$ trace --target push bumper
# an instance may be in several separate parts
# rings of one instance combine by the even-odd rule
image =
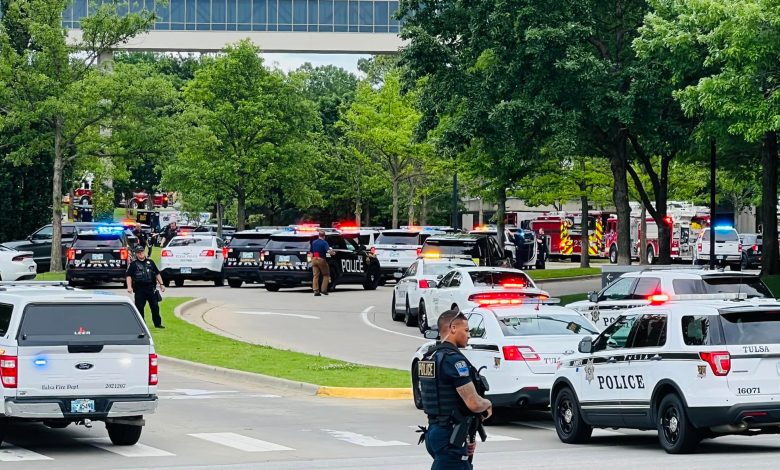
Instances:
[[[81,397],[45,397],[24,399],[18,398],[7,398],[4,403],[3,413],[5,417],[11,418],[32,420],[55,419],[66,419],[81,420],[85,419],[102,420],[107,418],[139,416],[155,413],[158,405],[158,400],[156,395],[143,396],[89,397],[95,401],[95,413],[70,413],[70,402]]]
[[[125,266],[119,268],[68,268],[66,272],[66,280],[73,280],[77,279],[90,280],[118,280],[123,281],[126,277],[127,267]]]
[[[716,254],[715,257],[716,261],[720,262],[737,263],[741,262],[742,258],[741,254],[733,255],[720,255]],[[704,254],[700,253],[697,256],[699,260],[705,261],[709,261],[710,258],[709,253]]]
[[[164,280],[178,279],[199,280],[211,280],[220,277],[222,273],[205,268],[192,268],[190,273],[182,273],[180,268],[166,268],[161,271],[161,275]]]
[[[709,428],[721,426],[730,426],[743,427],[747,429],[770,427],[776,428],[780,426],[780,403],[756,403],[752,404],[742,404],[729,407],[689,407],[688,415],[693,425],[698,428]]]
[[[550,389],[545,389],[534,387],[524,387],[516,392],[507,394],[489,394],[487,397],[495,407],[510,407],[514,408],[537,407],[545,407],[549,405],[550,401]]]
[[[388,261],[382,262],[380,260],[380,271],[382,278],[389,279],[400,279],[403,275],[406,270],[407,270],[408,266],[394,265]]]
[[[255,266],[256,267],[225,267],[223,271],[225,279],[232,280],[239,280],[247,282],[261,282],[261,272],[259,267]]]
[[[270,271],[260,271],[260,279],[267,284],[274,284],[291,286],[305,284],[312,284],[312,273],[310,270],[302,271],[281,271],[274,270]]]

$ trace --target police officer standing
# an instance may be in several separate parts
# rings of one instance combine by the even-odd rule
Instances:
[[[522,228],[518,228],[514,235],[515,255],[515,261],[517,269],[523,269],[524,265],[527,260],[526,251],[526,246],[524,232]]]
[[[475,383],[477,372],[468,360],[458,349],[468,346],[469,330],[467,318],[457,310],[448,310],[438,318],[438,328],[442,341],[429,351],[418,364],[418,375],[420,380],[423,408],[428,418],[428,427],[424,435],[427,450],[434,460],[431,470],[473,469],[469,458],[474,454],[476,443],[469,441],[468,431],[469,423],[492,415],[492,403],[478,394]]]
[[[318,239],[313,241],[311,245],[312,259],[312,267],[313,281],[312,286],[315,296],[320,296],[321,294],[328,295],[330,277],[329,266],[326,259],[327,254],[331,251],[330,247],[325,239],[326,233],[322,230],[318,230]]]
[[[543,228],[539,228],[538,234],[536,240],[538,245],[537,258],[537,268],[541,269],[545,269],[545,265],[548,255],[548,250],[546,236]]]
[[[136,258],[129,266],[127,270],[127,290],[130,294],[134,294],[135,305],[143,318],[146,303],[148,302],[151,310],[153,323],[156,328],[164,328],[160,315],[157,295],[155,285],[158,284],[163,293],[165,289],[158,269],[154,262],[146,257],[145,249],[138,244],[133,250],[135,254]]]

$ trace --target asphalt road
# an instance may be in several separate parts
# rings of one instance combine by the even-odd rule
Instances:
[[[58,431],[37,424],[13,425],[9,427],[8,442],[0,446],[0,467],[17,470],[60,469],[280,469],[358,469],[409,470],[430,468],[430,460],[422,446],[417,446],[416,426],[424,423],[424,416],[407,401],[358,401],[306,396],[198,375],[192,375],[164,366],[160,372],[160,407],[158,413],[147,417],[147,426],[138,445],[130,447],[111,446],[101,422],[89,429],[73,426]],[[730,437],[705,442],[698,454],[687,456],[669,456],[659,449],[655,432],[596,430],[590,445],[571,446],[560,443],[547,413],[534,412],[520,415],[506,425],[488,427],[489,440],[479,444],[475,463],[477,468],[506,469],[550,469],[615,468],[654,469],[666,466],[689,469],[771,468],[780,456],[780,439],[776,436]]]

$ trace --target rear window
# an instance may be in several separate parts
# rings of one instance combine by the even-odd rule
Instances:
[[[305,251],[309,251],[311,248],[311,243],[314,239],[299,237],[273,237],[264,248],[267,250],[284,250]]]
[[[78,236],[74,242],[73,246],[79,248],[122,248],[124,244],[121,236],[115,235],[82,235],[84,234]]]
[[[149,339],[141,323],[140,316],[129,304],[121,303],[87,304],[30,304],[25,308],[17,340],[20,345],[88,344],[149,344]]]
[[[424,275],[436,276],[445,274],[454,269],[465,266],[474,266],[474,263],[424,263]]]
[[[230,244],[231,247],[264,247],[268,242],[270,238],[270,235],[254,234],[240,234],[234,236],[231,241]]]
[[[706,294],[729,293],[744,293],[750,298],[772,298],[773,296],[767,286],[757,277],[722,277],[718,277],[699,279],[679,279],[673,280],[673,285],[674,293],[678,295],[687,294]]]
[[[474,258],[480,258],[479,249],[475,241],[451,240],[427,240],[425,245],[423,246],[422,253],[438,253],[442,255],[459,256]]]
[[[382,233],[377,237],[376,244],[383,245],[417,245],[421,244],[419,235],[416,233],[394,233]]]
[[[776,344],[780,342],[780,312],[740,312],[738,313],[731,313],[721,314],[721,323],[725,340],[725,344],[730,345],[763,344]]]
[[[723,344],[720,330],[717,326],[717,317],[708,315],[693,316],[682,316],[681,324],[684,343],[691,346],[708,345],[714,345]]]
[[[736,230],[730,229],[719,230],[715,230],[716,235],[715,236],[716,242],[721,241],[738,241],[739,239],[738,234]],[[704,231],[703,241],[710,241],[710,236],[711,230]]]
[[[501,318],[499,322],[503,334],[508,337],[523,336],[554,335],[599,334],[579,315],[573,314],[554,314],[550,315],[542,315],[510,317]]]
[[[196,238],[176,238],[171,241],[168,247],[211,247],[213,242],[213,238]]]
[[[491,287],[495,286],[514,287],[527,287],[530,283],[530,279],[522,273],[483,271],[474,271],[468,272],[475,287]]]
[[[6,304],[0,304],[0,336],[5,336],[8,331],[13,311],[13,306]]]

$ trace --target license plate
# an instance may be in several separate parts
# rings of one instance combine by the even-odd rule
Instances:
[[[179,269],[182,274],[189,274],[192,272],[192,268],[190,267],[183,267]]]
[[[240,257],[242,258],[240,259],[254,259],[254,253],[252,252],[242,252]]]
[[[102,254],[92,254],[91,259],[97,261],[101,261],[104,259],[104,255]]]
[[[90,399],[77,399],[71,401],[70,412],[73,413],[92,413],[96,411],[95,406],[94,400]]]
[[[277,262],[280,263],[289,263],[290,261],[291,260],[289,255],[278,255],[276,259]]]
[[[397,252],[390,252],[389,256],[391,257],[389,258],[397,258],[399,257],[399,253]]]

